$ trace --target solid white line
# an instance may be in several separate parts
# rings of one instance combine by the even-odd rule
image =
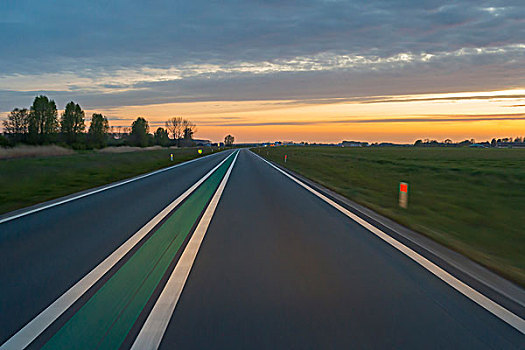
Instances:
[[[15,349],[22,349],[26,347],[35,339],[64,312],[75,302],[105,274],[124,256],[165,217],[196,189],[217,169],[229,158],[232,156],[232,153],[211,170],[159,213],[97,266],[72,287],[39,314],[3,344],[0,348],[0,350]]]
[[[200,247],[217,206],[235,163],[239,152],[237,152],[235,157],[210,203],[196,229],[186,247],[168,281],[131,348],[133,350],[154,349],[158,348],[180,297]]]
[[[123,185],[135,181],[169,170],[192,163],[194,162],[214,155],[218,153],[213,153],[203,157],[197,158],[181,163],[165,168],[161,169],[135,177],[122,181],[104,186],[88,192],[79,195],[46,205],[14,215],[1,219],[0,220],[0,224],[28,215],[47,209],[69,202],[91,195]]]
[[[458,279],[438,266],[384,232],[353,213],[309,186],[258,155],[252,152],[256,156],[307,190],[332,206],[401,252],[419,264],[446,283],[482,307],[513,327],[525,335],[525,320],[516,315]]]

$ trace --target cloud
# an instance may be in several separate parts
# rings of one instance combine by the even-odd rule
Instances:
[[[371,118],[361,118],[357,117],[333,120],[300,120],[278,121],[244,122],[225,123],[201,122],[202,125],[209,126],[251,127],[264,126],[297,126],[320,125],[354,124],[375,123],[403,123],[452,122],[469,122],[492,121],[517,120],[525,120],[525,113],[518,113],[514,114],[500,114],[472,115],[458,115],[454,114],[446,115],[436,115],[409,117]]]
[[[525,95],[519,94],[500,95],[496,94],[491,94],[483,95],[477,94],[473,94],[470,96],[452,96],[440,97],[418,98],[393,98],[375,99],[362,101],[361,103],[369,104],[374,103],[385,103],[408,102],[418,102],[451,101],[474,100],[491,100],[496,99],[500,100],[505,99],[524,99]],[[512,107],[516,107],[520,105],[515,105]]]
[[[0,110],[10,109],[38,92],[83,101],[93,107],[225,99],[263,99],[281,97],[302,99],[345,98],[368,95],[393,94],[396,88],[387,81],[398,82],[401,93],[413,93],[455,91],[475,91],[519,86],[524,71],[525,47],[523,36],[525,9],[523,2],[510,0],[472,0],[449,4],[434,0],[410,1],[253,1],[143,1],[107,0],[75,2],[64,0],[45,2],[21,0],[0,2],[0,39],[2,46],[0,53]]]

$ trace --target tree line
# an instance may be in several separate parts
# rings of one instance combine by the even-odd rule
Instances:
[[[465,140],[460,142],[454,143],[451,139],[447,139],[442,142],[436,140],[426,139],[423,140],[419,139],[414,142],[414,146],[419,147],[441,147],[446,146],[457,147],[477,145],[487,147],[498,147],[508,145],[525,143],[525,137],[519,137],[514,138],[511,137],[499,139],[493,138],[490,142],[488,141],[476,142],[476,139]]]
[[[127,145],[144,147],[153,145],[185,147],[193,145],[193,136],[196,131],[196,125],[190,121],[179,117],[174,117],[165,122],[165,128],[160,127],[151,135],[149,123],[144,117],[138,117],[125,132],[115,132],[110,126],[107,117],[99,113],[93,113],[90,125],[86,133],[85,114],[80,105],[72,101],[67,104],[59,119],[56,102],[42,95],[35,98],[30,108],[14,108],[3,123],[5,137],[0,134],[0,146],[13,146],[20,143],[38,145],[55,143],[68,145],[73,148],[80,149],[102,148],[109,145]]]

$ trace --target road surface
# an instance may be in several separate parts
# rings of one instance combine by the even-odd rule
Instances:
[[[247,150],[222,152],[140,179],[0,223],[0,339],[1,349],[37,348],[56,349],[77,349],[158,348],[164,349],[237,348],[287,348],[521,349],[525,348],[523,310],[508,310],[440,270],[385,238],[364,223],[353,220],[334,204],[320,197]]]

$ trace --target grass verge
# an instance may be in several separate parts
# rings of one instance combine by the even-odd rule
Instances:
[[[324,147],[279,147],[254,149],[260,155],[307,177],[326,187],[339,193],[435,240],[465,255],[525,287],[525,150],[517,149],[420,148],[346,148]],[[409,204],[407,209],[400,208],[398,204],[399,185],[401,181],[409,183]],[[284,154],[289,158],[284,164]]]
[[[122,153],[102,153],[94,151],[79,152],[72,155],[47,157],[10,159],[0,160],[0,214],[4,213],[81,191],[152,171],[201,156],[198,153],[196,148],[184,148],[180,149],[168,149],[141,151]],[[204,148],[202,156],[214,152],[210,147]],[[170,154],[174,155],[174,162],[170,161]]]

